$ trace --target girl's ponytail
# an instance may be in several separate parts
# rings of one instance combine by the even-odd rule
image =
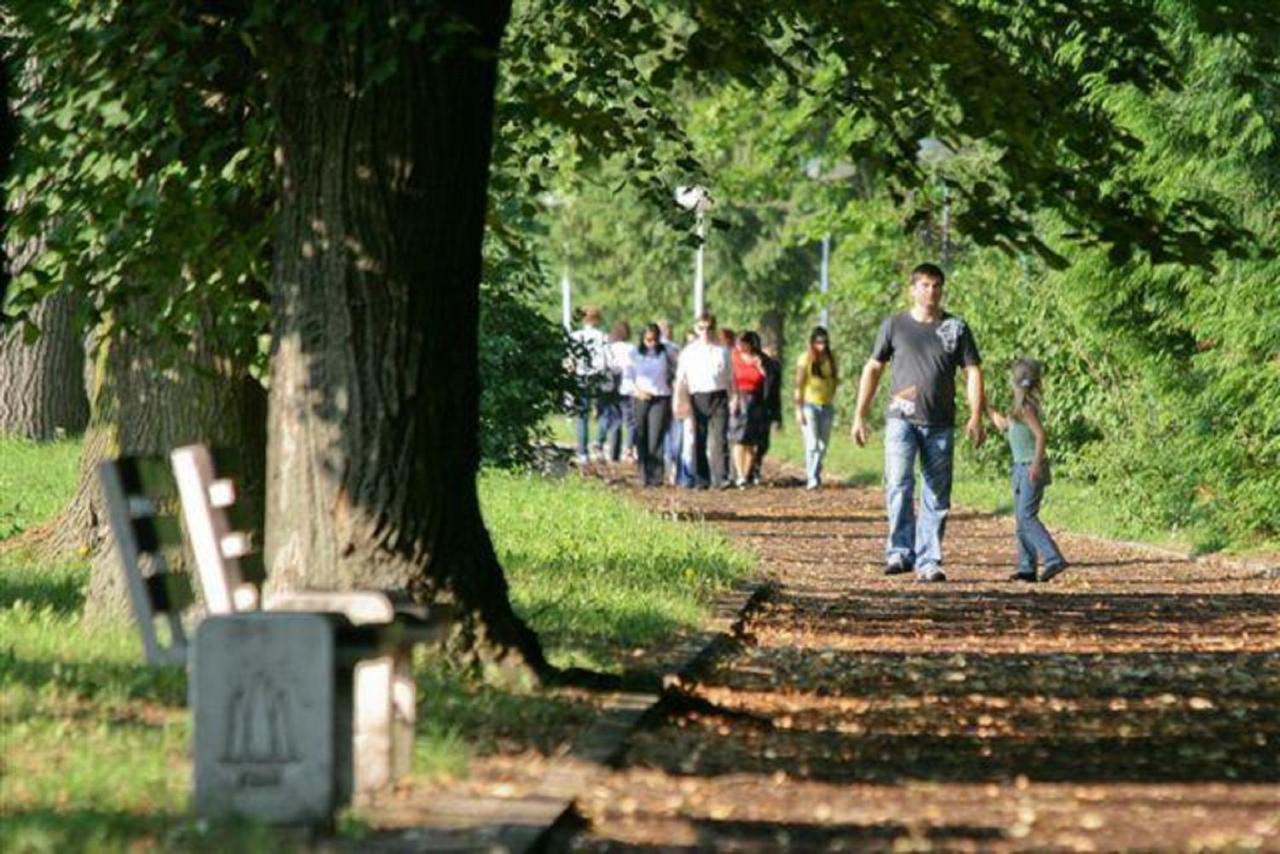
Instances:
[[[1013,404],[1010,413],[1010,417],[1019,418],[1026,408],[1030,407],[1039,413],[1041,400],[1041,389],[1042,365],[1038,361],[1025,357],[1018,357],[1013,363],[1011,370],[1011,380]]]

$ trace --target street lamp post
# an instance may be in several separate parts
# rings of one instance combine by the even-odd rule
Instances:
[[[564,328],[568,331],[572,330],[572,286],[569,268],[567,262],[561,276],[562,305],[562,321]]]
[[[830,283],[829,269],[830,265],[831,235],[829,231],[823,235],[821,243],[820,290],[822,297],[822,306],[819,316],[819,325],[825,328],[830,327],[830,311],[827,297]],[[852,163],[840,161],[824,172],[821,160],[815,157],[806,162],[804,170],[808,178],[821,182],[832,182],[842,180],[855,174],[856,170]]]
[[[829,304],[827,298],[829,287],[829,267],[831,234],[826,232],[822,239],[822,253],[820,279],[820,289],[822,296],[822,307],[819,318],[819,324],[824,328],[829,328],[830,322]]]
[[[704,289],[705,213],[712,207],[712,200],[706,188],[700,185],[676,187],[675,198],[678,204],[685,209],[694,211],[696,218],[696,232],[698,239],[698,246],[695,257],[694,298],[694,318],[701,316],[705,308]]]

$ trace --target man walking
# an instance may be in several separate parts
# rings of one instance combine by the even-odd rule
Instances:
[[[871,355],[861,372],[852,436],[860,447],[866,444],[868,432],[865,420],[886,363],[894,362],[885,430],[885,484],[889,530],[884,574],[891,575],[915,571],[918,582],[944,582],[942,546],[952,483],[955,412],[955,372],[964,368],[969,417],[964,430],[976,448],[986,439],[982,416],[985,400],[980,356],[974,336],[963,320],[940,310],[946,274],[938,267],[928,263],[917,266],[911,273],[912,310],[887,318],[882,324]],[[915,456],[921,459],[922,490],[919,520],[913,506]]]
[[[676,382],[686,382],[692,399],[694,430],[694,459],[697,488],[723,488],[729,485],[726,470],[727,431],[729,410],[729,391],[732,381],[729,350],[720,344],[714,315],[704,312],[697,320],[695,326],[697,338],[682,350],[679,357]]]

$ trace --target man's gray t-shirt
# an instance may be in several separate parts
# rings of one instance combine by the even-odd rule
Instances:
[[[870,357],[882,363],[892,362],[891,397],[886,416],[905,419],[914,423],[932,426],[955,426],[955,373],[958,368],[980,365],[981,359],[973,334],[962,319],[943,312],[939,322],[928,323],[915,320],[908,311],[888,318],[882,324]]]

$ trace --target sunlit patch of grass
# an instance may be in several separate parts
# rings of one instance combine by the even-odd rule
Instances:
[[[515,604],[541,634],[557,663],[602,667],[616,666],[621,649],[651,644],[676,630],[696,628],[704,618],[712,597],[750,569],[750,558],[709,527],[668,521],[609,491],[603,484],[574,478],[555,480],[532,475],[487,472],[481,480],[482,503],[495,544],[510,581]]]
[[[37,443],[13,437],[0,436],[0,541],[10,537],[51,516],[62,507],[76,483],[80,453],[80,440],[69,439],[48,443]]]

